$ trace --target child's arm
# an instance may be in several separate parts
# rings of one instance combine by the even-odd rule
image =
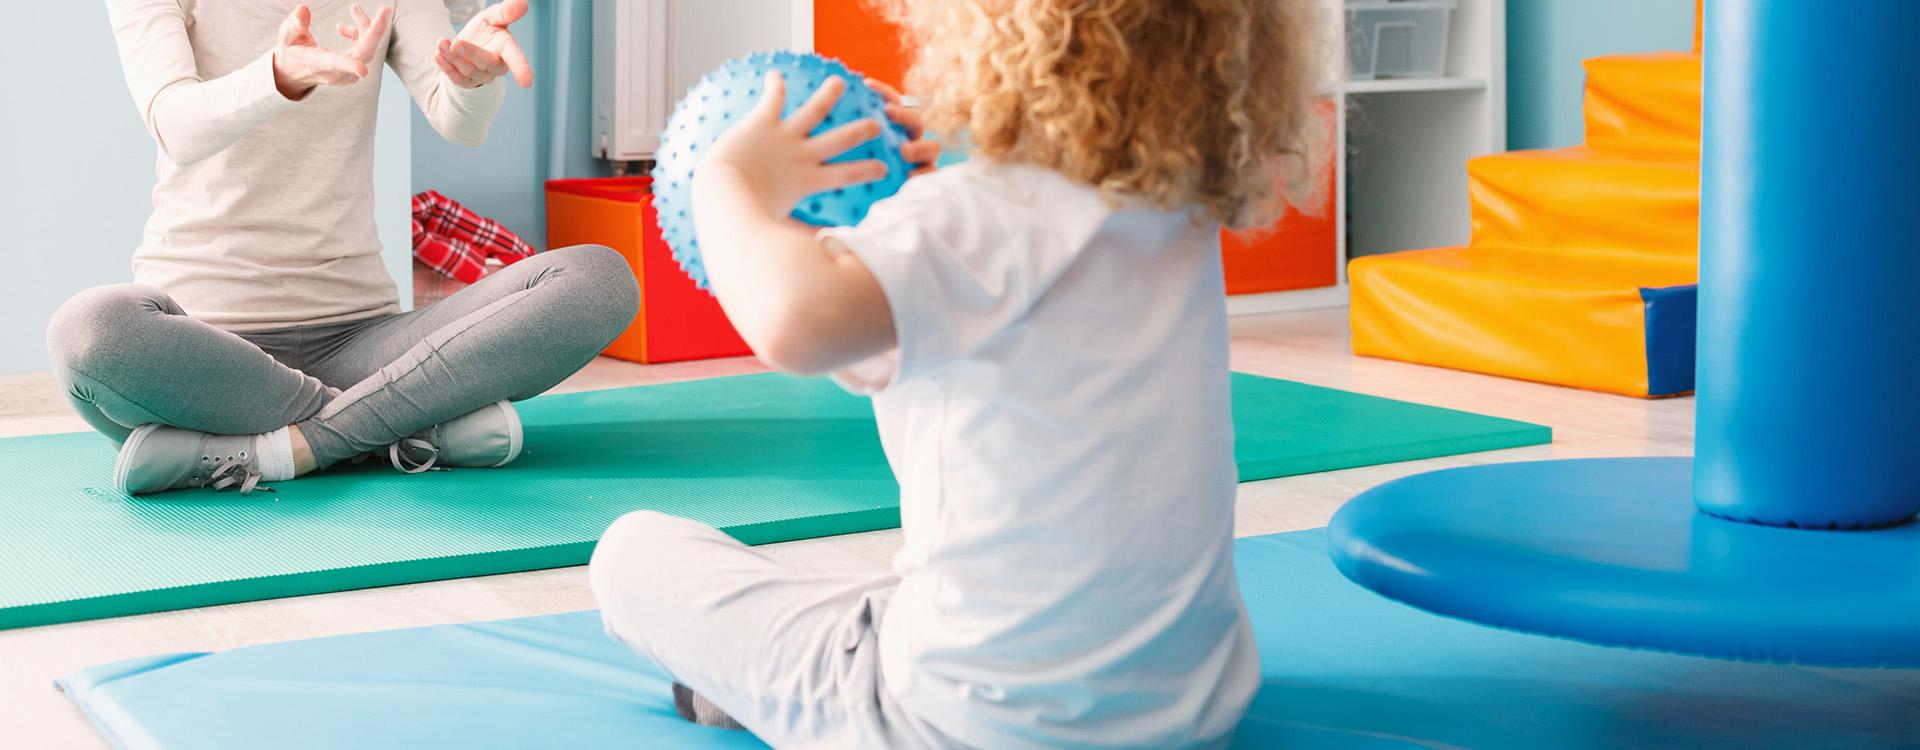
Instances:
[[[880,124],[862,120],[810,138],[806,135],[827,115],[844,89],[844,82],[833,78],[784,122],[779,115],[786,93],[779,74],[769,74],[761,103],[713,144],[695,171],[691,202],[704,265],[717,298],[741,336],[770,367],[810,375],[835,369],[888,350],[896,343],[891,311],[882,289],[865,265],[850,253],[832,252],[817,239],[814,230],[786,217],[799,200],[813,193],[880,179],[887,168],[878,160],[833,164],[823,162],[879,134]]]

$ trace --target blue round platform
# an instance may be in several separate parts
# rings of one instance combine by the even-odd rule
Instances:
[[[1335,563],[1347,577],[1372,590],[1431,612],[1500,627],[1615,645],[1727,658],[1833,666],[1920,667],[1920,523],[1866,531],[1821,531],[1773,527],[1724,520],[1698,512],[1694,503],[1690,458],[1626,458],[1530,462],[1461,468],[1414,476],[1379,486],[1347,503],[1329,525],[1329,543]]]

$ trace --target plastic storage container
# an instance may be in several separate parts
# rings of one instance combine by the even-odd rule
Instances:
[[[641,307],[632,325],[604,351],[606,355],[631,361],[654,363],[749,355],[751,350],[739,337],[712,296],[699,288],[680,268],[661,237],[652,203],[649,177],[550,180],[546,183],[547,237],[550,249],[579,244],[603,244],[624,255],[641,288]]]
[[[1458,0],[1348,0],[1345,5],[1347,42],[1352,80],[1369,80],[1389,78],[1436,78],[1444,75],[1451,14]]]

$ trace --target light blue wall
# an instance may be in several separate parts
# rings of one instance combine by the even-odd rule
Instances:
[[[405,112],[416,109],[404,85],[389,68],[384,71],[375,129],[375,162],[374,167],[375,219],[385,264],[396,282],[402,310],[413,309],[413,290],[411,240],[411,161],[412,139]]]
[[[551,114],[558,102],[556,47],[558,32],[569,33],[571,67],[566,96],[568,142],[564,175],[568,177],[605,177],[608,166],[592,157],[586,145],[591,133],[591,0],[532,0],[529,15],[512,28],[535,70],[535,86],[525,91],[508,82],[507,99],[483,146],[465,147],[443,141],[417,111],[412,118],[414,191],[437,190],[515,232],[539,248],[546,249],[543,184],[550,171]],[[562,2],[570,6],[572,17],[568,29],[560,29],[557,22]]]
[[[1583,139],[1582,102],[1584,74],[1580,61],[1598,55],[1657,50],[1687,50],[1692,46],[1695,3],[1691,0],[1509,0],[1507,26],[1508,94],[1508,138],[1510,149],[1558,147],[1577,144]]]
[[[131,281],[130,258],[150,210],[156,152],[127,90],[101,1],[16,2],[0,1],[0,27],[15,30],[0,48],[0,69],[17,72],[9,80],[0,128],[0,216],[5,218],[6,266],[0,270],[0,373],[42,370],[48,366],[44,344],[46,322],[61,302],[79,290],[96,285]],[[376,215],[389,264],[408,301],[411,287],[406,199],[409,182],[408,131],[396,108],[407,106],[404,89],[390,75],[385,83],[376,138],[376,198],[382,201]]]
[[[0,373],[39,370],[47,367],[43,333],[52,311],[72,293],[92,285],[130,281],[129,254],[138,243],[148,208],[156,149],[142,127],[123,80],[102,2],[54,2],[50,3],[6,3],[0,9],[0,26],[15,30],[0,48],[0,69],[11,70],[5,115],[0,115],[0,214],[6,217],[7,265],[0,273]]]

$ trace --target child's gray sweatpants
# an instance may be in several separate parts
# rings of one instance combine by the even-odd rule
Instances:
[[[964,747],[906,710],[891,696],[879,664],[879,631],[898,578],[892,575],[843,576],[814,573],[788,567],[704,524],[652,511],[637,511],[620,518],[597,543],[588,574],[608,632],[715,705],[773,747],[800,750],[856,748],[911,750]]]
[[[234,334],[191,317],[159,289],[137,284],[102,286],[77,294],[54,314],[47,337],[56,378],[86,422],[118,442],[135,427],[152,422],[218,434],[257,434],[297,424],[321,467],[366,453],[499,400],[522,400],[543,392],[583,367],[634,320],[638,304],[637,284],[623,256],[603,246],[580,246],[542,253],[495,272],[437,304],[411,312],[365,320]]]

